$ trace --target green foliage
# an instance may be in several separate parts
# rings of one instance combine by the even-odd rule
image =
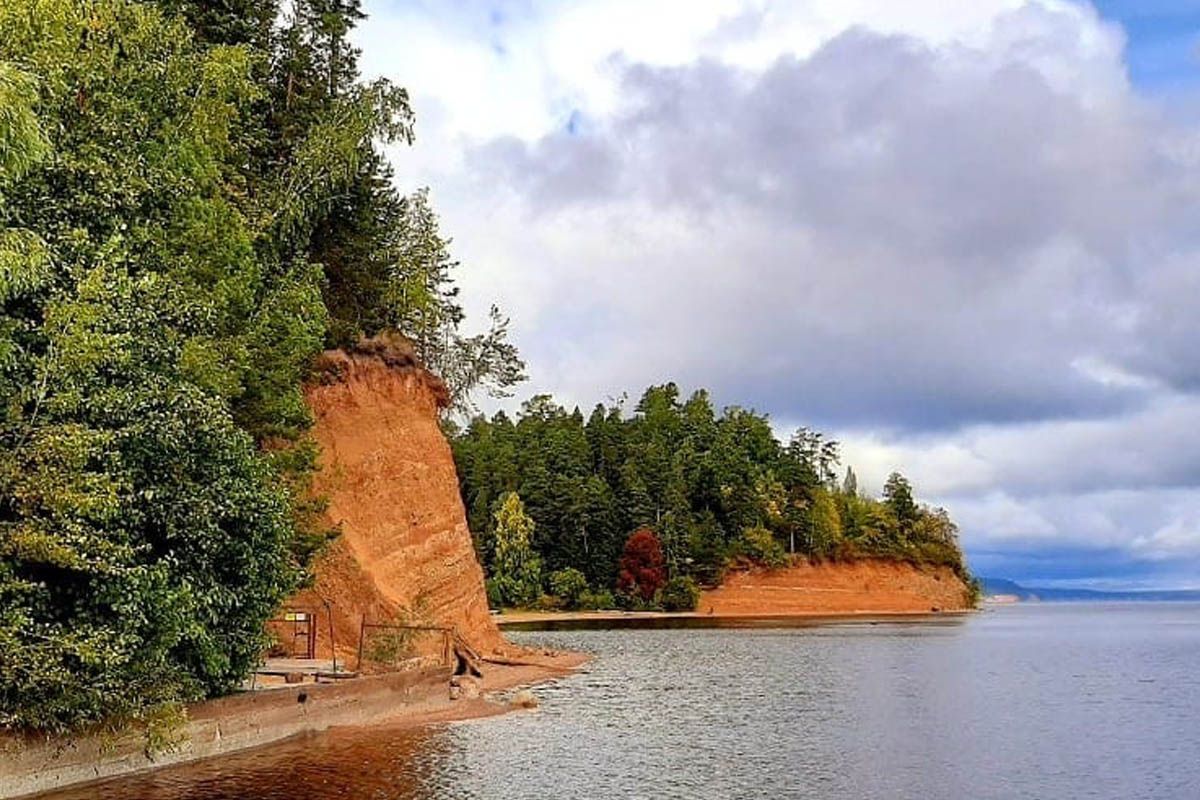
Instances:
[[[453,413],[472,409],[471,394],[479,389],[499,398],[524,378],[524,366],[508,337],[508,319],[493,309],[486,332],[467,335],[453,275],[457,268],[425,188],[404,197],[398,190],[382,145],[413,142],[414,117],[406,90],[382,79],[366,82],[359,80],[358,51],[348,41],[355,25],[365,17],[357,0],[295,0],[281,18],[276,0],[157,0],[158,5],[183,15],[204,43],[245,45],[258,91],[249,100],[251,115],[231,122],[232,134],[245,148],[235,193],[246,214],[265,233],[258,246],[273,271],[293,278],[291,290],[280,297],[289,319],[310,321],[303,340],[306,367],[314,336],[330,346],[348,347],[363,338],[395,331],[411,339],[420,358],[448,384]],[[297,394],[285,392],[283,397],[265,399],[288,404],[255,411],[291,411],[292,421],[280,432],[264,431],[264,435],[293,437],[305,425]],[[292,361],[278,371],[256,364],[250,375],[288,372]],[[277,381],[291,389],[297,383]]]
[[[369,643],[364,654],[366,661],[376,664],[394,666],[413,656],[415,643],[418,631],[410,627],[401,626],[374,631],[369,639]]]
[[[501,498],[494,515],[495,557],[491,565],[489,595],[493,595],[501,606],[529,607],[535,604],[541,593],[541,563],[531,546],[531,540],[534,529],[534,521],[526,514],[520,498],[515,492],[510,492]]]
[[[695,580],[690,576],[676,576],[668,581],[661,590],[659,601],[665,611],[678,612],[694,611],[700,599],[700,589]]]
[[[610,610],[616,609],[618,605],[614,596],[609,590],[601,590],[596,592],[588,591],[582,594],[579,603],[579,609],[595,611]]]
[[[316,354],[328,343],[392,328],[419,340],[432,365],[449,364],[462,402],[475,387],[503,387],[520,378],[520,362],[495,317],[490,340],[461,336],[448,248],[424,193],[401,197],[379,147],[412,138],[413,117],[406,92],[384,81],[361,82],[349,33],[363,15],[356,0],[296,0],[282,19],[277,0],[10,0],[0,5],[0,726],[61,730],[102,719],[138,720],[176,703],[228,692],[250,671],[265,646],[263,622],[303,578],[304,563],[328,537],[307,483],[317,457],[302,389]]]
[[[809,536],[809,548],[811,553],[815,555],[829,554],[843,537],[843,525],[839,509],[832,492],[822,487],[816,487],[811,493],[809,516],[810,531]]]
[[[493,609],[503,609],[505,605],[503,596],[501,592],[501,586],[493,578],[488,578],[485,583],[485,589],[489,607]]]
[[[231,122],[255,92],[245,52],[229,48],[195,49],[185,28],[139,3],[16,0],[0,9],[0,86],[7,104],[1,137],[34,142],[5,148],[0,267],[0,726],[58,730],[111,716],[135,718],[161,705],[228,692],[258,660],[264,643],[263,623],[298,579],[289,491],[237,419],[255,357],[252,311],[267,288],[252,242],[256,232],[225,191],[226,163],[235,156]],[[38,81],[14,80],[13,63]],[[37,136],[55,130],[52,146]]]
[[[735,546],[737,554],[757,563],[770,568],[777,568],[787,565],[787,555],[781,545],[770,530],[762,527],[752,527],[744,529]]]
[[[452,413],[467,414],[475,410],[471,395],[481,388],[491,398],[504,398],[512,396],[511,388],[525,380],[525,366],[516,347],[508,339],[509,320],[494,304],[489,311],[489,325],[487,329],[474,335],[460,335],[457,331],[449,332],[428,355],[429,368],[443,379],[450,393],[451,401],[449,408]]]
[[[892,472],[884,486],[884,501],[901,526],[910,526],[918,520],[919,516],[917,505],[914,500],[911,486],[907,479],[897,472]]]
[[[984,594],[984,587],[983,582],[978,576],[969,576],[966,581],[968,589],[968,605],[972,608],[977,608],[983,600]]]
[[[169,12],[184,14],[195,30],[197,38],[202,41],[217,44],[252,44],[264,45],[269,37],[271,26],[279,12],[277,0],[158,0],[159,5]]]
[[[501,411],[489,419],[479,416],[451,432],[463,496],[481,560],[489,566],[495,562],[493,507],[505,492],[518,491],[536,525],[531,545],[549,570],[575,569],[582,572],[591,587],[616,587],[619,563],[628,531],[647,526],[660,540],[666,574],[689,576],[704,585],[718,584],[731,559],[741,556],[768,565],[785,565],[788,551],[814,558],[877,556],[950,566],[965,575],[954,526],[945,511],[863,497],[852,469],[838,482],[838,444],[813,430],[801,428],[785,446],[776,439],[767,417],[734,406],[717,413],[705,391],[699,391],[684,400],[673,383],[648,388],[629,415],[621,403],[596,406],[586,418],[578,409],[567,410],[545,395],[529,398],[515,420]],[[891,482],[900,503],[905,486],[912,501],[911,486],[900,476]]]
[[[848,466],[843,480],[842,491],[843,495],[858,496],[858,487],[857,476],[852,467]]]
[[[0,62],[0,189],[8,182],[21,178],[49,152],[49,143],[34,111],[34,106],[37,100],[36,82],[32,76],[18,69],[10,63]]]
[[[182,748],[188,741],[186,727],[188,716],[186,707],[176,701],[157,706],[145,717],[145,756],[153,762],[159,755],[175,752]]]
[[[541,594],[531,606],[534,609],[540,611],[560,611],[567,607],[559,596],[548,594]]]
[[[559,598],[565,608],[576,609],[580,607],[584,596],[589,590],[586,576],[576,568],[567,568],[550,573],[548,580],[551,594]]]

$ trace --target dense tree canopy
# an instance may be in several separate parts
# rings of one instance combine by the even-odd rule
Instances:
[[[455,374],[460,407],[476,386],[502,392],[522,374],[498,311],[484,335],[462,336],[451,259],[426,193],[398,194],[379,143],[411,140],[413,119],[405,91],[384,82],[362,83],[347,33],[362,15],[356,0],[295,0],[285,18],[272,0],[8,0],[0,5],[0,726],[59,729],[114,714],[136,716],[156,704],[219,694],[237,685],[262,652],[264,622],[303,575],[304,559],[322,538],[304,488],[315,457],[301,388],[320,349],[393,329],[413,339],[427,359]]]
[[[660,544],[666,574],[713,583],[733,560],[742,559],[778,566],[791,553],[822,559],[870,555],[949,565],[966,575],[953,524],[943,510],[922,507],[914,500],[909,482],[897,473],[888,482],[883,501],[862,496],[852,470],[839,482],[837,443],[810,429],[800,429],[785,445],[777,439],[767,417],[733,406],[718,414],[703,389],[683,399],[674,383],[648,388],[629,415],[620,405],[597,405],[586,419],[578,409],[568,411],[543,394],[526,401],[515,421],[503,412],[474,419],[453,438],[463,496],[482,561],[490,570],[495,562],[493,508],[504,492],[518,492],[536,525],[531,541],[547,570],[578,569],[595,589],[630,589],[621,573],[626,540],[635,529],[647,528]]]
[[[66,0],[41,0],[35,14],[20,1],[0,8],[0,53],[25,90],[14,135],[43,139],[16,152],[25,163],[6,169],[0,218],[8,248],[0,291],[0,442],[0,723],[52,727],[114,711],[136,713],[141,703],[222,692],[236,684],[259,655],[263,621],[297,576],[288,494],[235,416],[242,409],[258,428],[275,418],[283,428],[295,423],[295,390],[280,380],[250,380],[258,350],[280,312],[280,295],[313,312],[289,319],[295,349],[314,349],[321,342],[319,296],[297,290],[291,277],[269,284],[254,249],[255,230],[227,192],[224,172],[239,104],[255,92],[245,51],[227,48],[196,49],[185,26],[135,3],[80,4]],[[299,370],[295,354],[277,349],[279,370]]]

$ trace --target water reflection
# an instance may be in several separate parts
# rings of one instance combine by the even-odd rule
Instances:
[[[450,760],[453,743],[437,731],[383,728],[372,729],[368,735],[354,729],[339,729],[297,737],[275,745],[212,760],[183,765],[152,773],[98,784],[52,795],[55,800],[290,800],[338,800],[342,798],[377,798],[381,800],[442,797],[443,778],[438,770]]]
[[[786,629],[565,631],[518,634],[528,641],[598,653],[587,672],[537,690],[543,705],[538,711],[420,731],[372,729],[314,735],[263,750],[55,796],[65,798],[149,798],[156,800],[292,800],[351,798],[669,798],[1147,798],[1193,800],[1200,795],[1200,677],[1200,605],[1174,606],[1050,606],[1009,609],[947,624],[888,624]]]

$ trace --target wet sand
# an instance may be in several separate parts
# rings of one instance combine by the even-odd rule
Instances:
[[[591,657],[582,653],[556,652],[552,653],[530,653],[517,657],[504,659],[507,663],[487,661],[482,665],[483,676],[478,697],[453,700],[446,698],[400,707],[395,715],[387,715],[372,723],[402,729],[421,727],[426,725],[490,717],[522,708],[505,702],[495,695],[515,689],[539,684],[569,675],[588,661]]]

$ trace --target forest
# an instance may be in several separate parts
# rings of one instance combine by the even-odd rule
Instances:
[[[707,391],[699,390],[684,399],[674,383],[649,387],[628,414],[622,403],[598,404],[586,418],[577,407],[569,411],[546,395],[535,396],[523,404],[515,420],[501,410],[489,418],[478,416],[451,434],[463,498],[494,605],[525,606],[541,603],[592,606],[654,607],[665,604],[657,591],[666,591],[670,606],[685,606],[698,585],[717,584],[725,570],[738,562],[779,566],[792,556],[829,560],[878,557],[949,566],[969,581],[954,525],[945,510],[918,504],[909,481],[897,472],[889,477],[878,500],[861,492],[853,468],[841,469],[838,443],[813,430],[801,427],[784,443],[777,438],[768,417],[734,405],[717,412]]]
[[[316,458],[302,387],[319,352],[388,330],[401,332],[448,385],[457,409],[470,408],[472,391],[504,395],[524,369],[507,336],[507,319],[495,308],[481,333],[467,335],[453,277],[456,267],[427,191],[398,192],[382,148],[413,141],[415,121],[406,91],[383,80],[362,81],[349,34],[363,16],[358,0],[6,0],[0,4],[0,728],[61,731],[102,720],[129,719],[235,689],[264,652],[264,622],[303,580],[310,557],[330,535],[307,488]]]

